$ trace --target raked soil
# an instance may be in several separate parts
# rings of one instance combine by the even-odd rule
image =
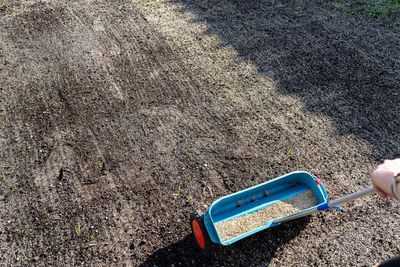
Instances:
[[[0,7],[0,259],[2,266],[369,266],[400,253],[399,208],[396,203],[371,196],[343,205],[342,210],[323,212],[271,228],[226,247],[216,245],[206,257],[196,249],[189,225],[189,216],[192,211],[203,213],[212,202],[221,197],[296,170],[303,170],[319,177],[331,200],[370,186],[370,173],[383,159],[400,157],[400,32],[379,26],[372,21],[357,19],[311,0],[298,1],[180,0],[114,0],[2,0]]]

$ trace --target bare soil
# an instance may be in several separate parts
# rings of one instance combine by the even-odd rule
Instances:
[[[341,212],[328,211],[271,228],[227,247],[216,246],[208,256],[202,256],[195,247],[188,222],[189,214],[196,210],[203,212],[217,198],[296,170],[306,170],[321,179],[331,200],[369,186],[370,173],[384,158],[400,157],[400,94],[400,35],[398,31],[382,27],[319,5],[318,1],[160,0],[155,1],[55,0],[14,0],[0,6],[0,260],[6,266],[368,266],[400,253],[399,212],[395,203],[372,196],[344,205]]]

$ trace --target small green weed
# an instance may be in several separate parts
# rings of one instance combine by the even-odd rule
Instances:
[[[94,236],[95,235],[91,235],[90,240],[87,245],[89,247],[97,245],[94,243],[93,244]]]
[[[1,5],[0,3],[0,10],[2,9],[16,12],[17,10],[18,12],[18,8],[16,6],[12,6],[9,4],[5,2],[4,1]]]
[[[207,186],[206,182],[203,181],[202,183],[203,189],[202,193],[202,197],[206,198],[207,197],[213,197],[215,196],[212,192],[211,188],[208,186]],[[209,192],[209,195],[206,191],[207,188]]]
[[[187,179],[187,180],[190,184],[191,180],[191,176],[186,176],[184,173],[184,178]]]
[[[177,190],[177,191],[178,192],[173,195],[178,196],[180,195],[181,188],[182,186],[182,182],[179,182]]]
[[[290,155],[292,150],[293,145],[292,144],[287,152],[287,155]]]
[[[79,223],[78,222],[78,226],[75,226],[75,231],[78,237],[81,235],[81,227]]]
[[[343,3],[342,3],[338,1],[336,4],[340,10],[347,13],[351,12],[351,8]]]
[[[147,136],[149,132],[148,131],[144,123],[142,124],[142,128],[146,136]]]
[[[328,1],[319,1],[319,4],[323,6],[332,5],[340,10],[345,13],[358,16],[364,16],[372,18],[376,22],[386,27],[396,29],[400,29],[400,0],[330,0]]]

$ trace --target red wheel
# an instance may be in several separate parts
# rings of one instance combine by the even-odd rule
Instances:
[[[211,242],[210,238],[208,234],[204,223],[203,216],[199,216],[197,212],[195,212],[191,214],[190,218],[190,222],[194,238],[197,245],[200,249],[204,251],[206,249],[210,246]]]
[[[198,222],[195,220],[193,220],[192,223],[192,227],[195,238],[195,239],[197,243],[200,247],[200,248],[204,249],[205,245],[203,233]]]

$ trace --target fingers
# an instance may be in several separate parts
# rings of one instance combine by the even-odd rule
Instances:
[[[384,199],[388,197],[388,195],[386,194],[378,188],[374,186],[374,188],[379,197],[383,198]]]
[[[384,199],[388,197],[388,196],[379,186],[376,182],[374,178],[372,180],[373,189],[374,188],[379,197],[383,198]]]
[[[400,172],[400,158],[396,158],[398,159],[390,160],[386,160],[380,165],[372,172],[372,184],[375,190],[380,197],[385,198],[389,197],[393,197],[391,189],[392,179],[396,173]]]

